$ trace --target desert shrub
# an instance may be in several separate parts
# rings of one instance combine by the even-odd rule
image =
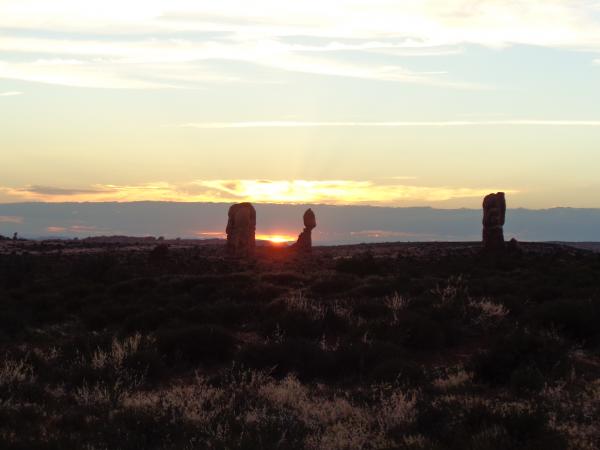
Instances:
[[[65,300],[83,300],[89,295],[95,291],[97,291],[102,288],[99,286],[95,286],[90,283],[79,282],[75,282],[66,286],[62,290],[62,295]]]
[[[518,290],[518,280],[515,280],[514,274],[511,276],[505,276],[495,273],[491,273],[490,275],[474,280],[470,280],[469,289],[472,295],[477,296],[487,296],[496,297],[498,296],[515,294]]]
[[[36,269],[34,259],[31,255],[22,255],[13,254],[9,255],[0,255],[0,281],[5,288],[8,289],[19,287],[27,283],[30,283],[34,278],[32,275]]]
[[[259,314],[262,307],[259,303],[254,305],[249,302],[221,301],[216,302],[200,308],[206,316],[206,320],[212,323],[220,324],[227,328],[235,327],[247,322],[252,318]]]
[[[446,345],[446,335],[444,331],[444,326],[439,321],[417,313],[403,315],[398,326],[405,328],[405,338],[404,342],[407,347],[418,350],[438,350],[442,348]]]
[[[375,258],[372,253],[367,252],[362,254],[358,254],[348,258],[341,259],[336,262],[335,269],[336,271],[359,276],[376,275],[380,275],[388,272],[392,268],[394,267],[394,262],[386,258]]]
[[[365,319],[369,320],[381,318],[389,318],[390,316],[389,309],[383,301],[374,297],[369,299],[365,299],[357,300],[353,302],[353,313]]]
[[[158,352],[154,346],[149,348],[145,348],[135,352],[127,357],[124,361],[123,364],[124,369],[131,373],[142,375],[149,384],[153,384],[164,379],[167,374],[167,366],[162,356]]]
[[[441,448],[451,448],[451,444],[456,438],[456,436],[460,431],[459,423],[462,407],[456,404],[446,402],[434,403],[431,398],[422,398],[417,405],[418,414],[415,423],[415,430],[421,434],[429,437],[435,442],[439,442],[445,445]]]
[[[528,319],[541,324],[554,327],[563,332],[572,338],[589,343],[596,344],[600,343],[600,329],[597,324],[600,323],[600,301],[596,300],[570,300],[562,299],[547,302],[536,306],[528,316]]]
[[[545,378],[539,369],[534,365],[530,366],[526,365],[521,365],[514,370],[510,376],[509,385],[516,393],[521,395],[528,394],[540,391],[544,386],[545,382]]]
[[[374,362],[368,374],[369,378],[375,382],[399,382],[411,385],[419,385],[424,379],[424,374],[422,368],[417,364],[408,360],[398,357],[392,358]]]
[[[190,290],[190,295],[197,301],[208,301],[218,297],[218,285],[210,283],[201,282],[193,286]]]
[[[566,450],[568,447],[564,437],[559,433],[550,428],[547,415],[540,409],[531,410],[513,411],[501,416],[501,423],[508,432],[511,439],[511,448],[524,449],[535,448],[553,450]]]
[[[305,276],[294,272],[278,272],[274,273],[267,273],[262,276],[262,280],[272,284],[284,286],[295,287],[299,287],[306,283],[307,280]]]
[[[190,293],[193,288],[198,284],[198,277],[178,275],[163,276],[159,281],[157,288],[158,293],[164,296],[171,297]]]
[[[353,295],[360,297],[384,297],[392,294],[397,291],[398,291],[399,287],[398,283],[392,278],[386,277],[388,278],[371,276],[363,280],[363,284],[354,290]]]
[[[346,275],[341,275],[332,275],[320,278],[313,283],[310,288],[312,296],[316,297],[323,296],[335,296],[352,290],[356,285],[358,281],[354,277]]]
[[[430,398],[424,398],[418,404],[419,414],[415,424],[418,431],[432,439],[434,448],[460,450],[467,448],[475,450],[538,449],[567,450],[566,442],[563,436],[552,429],[548,418],[541,409],[506,406],[502,408],[495,408],[485,403],[461,403],[450,397],[448,401],[432,402]]]
[[[568,369],[567,347],[556,336],[534,333],[523,329],[519,329],[500,337],[492,344],[490,349],[474,358],[474,370],[479,380],[495,385],[508,385],[512,379],[516,383],[516,387],[523,386],[535,387],[532,377],[536,370],[543,374],[546,379],[564,375]]]
[[[117,296],[128,296],[133,294],[137,292],[138,287],[138,283],[134,280],[126,280],[117,283],[110,287],[108,291],[110,295],[114,297]]]
[[[158,244],[149,252],[148,257],[148,263],[155,265],[162,265],[166,264],[169,260],[170,253],[168,244]]]
[[[0,343],[4,340],[7,341],[11,340],[16,337],[25,329],[26,325],[29,321],[27,316],[23,311],[19,311],[15,309],[9,309],[3,304],[4,308],[0,307]]]
[[[499,304],[503,305],[509,313],[509,317],[520,317],[529,307],[528,303],[526,299],[517,295],[503,295],[494,299]]]
[[[349,330],[350,326],[348,320],[349,319],[347,311],[340,311],[338,307],[334,304],[332,305],[327,305],[323,319],[323,329],[324,333],[335,335],[340,335],[344,334]]]
[[[562,298],[569,294],[560,286],[555,285],[556,281],[552,280],[545,280],[532,289],[531,296],[530,296],[533,302],[540,303],[557,299]]]
[[[158,348],[160,352],[166,356],[168,360],[172,362],[179,361],[192,364],[203,363],[212,363],[230,360],[235,349],[235,341],[231,334],[223,328],[215,325],[200,325],[198,326],[188,326],[181,328],[172,328],[159,330],[156,335]]]
[[[286,310],[277,314],[269,315],[260,325],[260,331],[265,335],[271,335],[277,330],[282,331],[286,336],[313,339],[319,338],[324,333],[324,325],[322,319],[316,318],[306,311],[292,311]]]
[[[168,415],[159,411],[145,411],[137,409],[122,409],[109,416],[109,420],[100,427],[98,439],[98,444],[111,448],[122,450],[130,450],[160,448],[174,448],[178,445],[185,445],[182,438],[188,437],[178,424],[174,424]]]
[[[35,384],[36,378],[32,365],[26,359],[13,359],[6,357],[0,363],[0,406],[5,402],[9,402],[11,398],[15,396],[23,397],[30,402],[35,400],[39,400],[40,393]]]
[[[132,314],[125,319],[123,325],[124,330],[129,333],[137,331],[146,332],[154,331],[159,328],[161,324],[167,322],[170,317],[170,313],[164,308],[157,308],[153,309],[148,309]]]
[[[109,315],[104,311],[100,309],[96,309],[94,310],[90,310],[83,313],[82,318],[85,325],[88,329],[95,331],[103,330],[111,323]]]
[[[330,368],[329,377],[333,379],[357,380],[368,379],[375,381],[408,381],[412,383],[422,376],[422,372],[419,367],[408,359],[407,355],[399,346],[386,342],[375,340],[368,342],[349,342],[341,344],[338,348],[330,352],[334,367]]]
[[[113,269],[118,265],[118,257],[115,255],[108,252],[104,252],[99,254],[82,255],[70,265],[71,275],[76,278],[98,282],[103,282],[108,281],[113,273]]]
[[[281,296],[286,290],[285,288],[268,283],[264,283],[241,292],[238,294],[230,297],[231,299],[254,303],[259,302],[269,302]]]
[[[281,378],[290,373],[296,373],[302,380],[319,378],[324,379],[335,377],[337,373],[332,355],[328,352],[323,351],[316,342],[300,338],[289,338],[279,342],[260,344],[251,344],[244,347],[239,353],[237,359],[243,366],[255,369],[263,369],[270,370],[275,377]]]

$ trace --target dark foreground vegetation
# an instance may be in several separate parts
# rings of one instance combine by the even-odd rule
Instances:
[[[85,249],[71,252],[49,246],[18,251],[18,243],[0,259],[0,449],[443,449],[598,449],[600,434],[600,255],[559,246],[530,244],[501,256],[483,256],[475,244],[398,244],[317,249],[311,260],[297,260],[283,249],[261,248],[255,262],[225,260],[220,246]]]

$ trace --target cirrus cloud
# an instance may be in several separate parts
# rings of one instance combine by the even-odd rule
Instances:
[[[536,119],[508,119],[506,120],[453,120],[443,121],[396,121],[374,122],[312,121],[260,121],[238,122],[196,122],[184,123],[176,126],[183,128],[214,129],[277,128],[347,128],[362,127],[391,128],[414,127],[459,127],[482,126],[569,126],[600,127],[600,120],[574,120],[570,119],[558,120]]]
[[[481,87],[477,83],[453,79],[443,68],[429,72],[418,71],[399,63],[395,56],[451,54],[463,52],[463,46],[472,44],[496,48],[517,44],[596,51],[600,50],[600,23],[597,0],[523,0],[518,2],[502,0],[404,0],[373,0],[367,4],[357,0],[339,0],[334,2],[275,0],[200,2],[188,0],[131,0],[127,2],[112,0],[84,2],[73,0],[7,0],[0,3],[0,52],[7,56],[0,59],[0,77],[75,86],[119,88],[158,88],[191,87],[216,82],[259,81],[243,69],[231,67],[212,70],[207,63],[218,61],[241,63],[271,69],[273,81],[279,80],[281,71],[391,82],[416,83],[458,88]],[[389,63],[372,63],[371,55],[388,55]]]

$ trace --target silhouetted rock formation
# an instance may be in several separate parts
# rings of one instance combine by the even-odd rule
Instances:
[[[512,238],[507,244],[506,242],[506,247],[509,251],[513,253],[517,253],[521,251],[520,245],[519,245],[518,241],[514,238]]]
[[[309,253],[312,251],[312,231],[316,226],[316,218],[314,213],[312,209],[308,209],[303,216],[304,225],[304,229],[299,236],[297,241],[293,247],[300,252]]]
[[[490,194],[485,197],[483,203],[483,245],[485,250],[497,250],[504,247],[504,240],[503,227],[505,223],[506,207],[505,195],[502,191],[495,194]]]
[[[240,203],[230,207],[228,214],[228,221],[226,230],[227,236],[227,251],[228,255],[238,257],[248,257],[253,255],[255,250],[256,211],[250,203]]]

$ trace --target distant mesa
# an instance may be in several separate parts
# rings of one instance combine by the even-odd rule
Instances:
[[[294,249],[302,253],[312,253],[312,231],[317,225],[316,221],[316,217],[312,209],[308,209],[303,215],[304,229],[299,236],[297,242],[293,246]]]
[[[506,211],[505,192],[499,192],[487,195],[484,199],[483,204],[483,233],[482,231],[483,246],[485,250],[496,251],[504,248],[504,240],[503,227],[505,223]]]
[[[234,257],[249,257],[253,256],[255,252],[256,240],[255,234],[256,230],[256,212],[251,203],[240,203],[231,206],[228,212],[228,221],[226,229],[227,239],[227,255]]]

